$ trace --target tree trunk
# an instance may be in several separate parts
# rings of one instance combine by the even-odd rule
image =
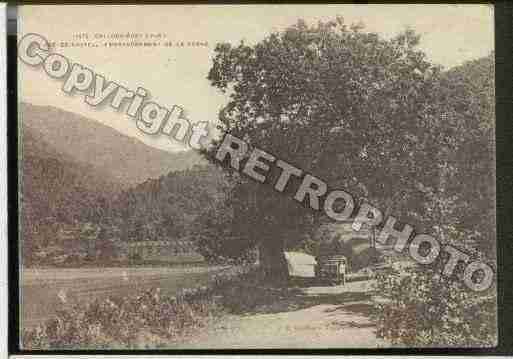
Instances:
[[[264,240],[260,243],[259,252],[259,258],[261,266],[263,270],[265,280],[277,284],[282,284],[286,282],[288,278],[288,269],[284,254],[284,247],[282,241],[274,239],[267,239],[269,240]]]

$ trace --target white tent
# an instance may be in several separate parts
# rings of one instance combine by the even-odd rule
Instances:
[[[316,265],[316,261],[314,257],[310,255],[304,253],[298,252],[285,252],[285,257],[287,264],[289,276],[296,277],[311,278],[315,277],[315,273],[314,266]]]

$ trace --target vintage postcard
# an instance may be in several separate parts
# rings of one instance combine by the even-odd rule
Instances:
[[[20,6],[18,10],[19,308],[21,350],[170,349],[483,348],[497,346],[497,300],[495,206],[495,124],[494,7],[490,5],[296,5],[75,5]]]

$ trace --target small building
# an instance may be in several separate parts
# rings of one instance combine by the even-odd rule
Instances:
[[[166,241],[137,241],[127,243],[128,253],[128,258],[132,260],[154,262],[167,262],[184,263],[203,262],[204,258],[192,249],[191,246],[181,246],[174,242]]]
[[[310,255],[304,253],[298,252],[285,252],[284,254],[287,265],[288,273],[289,277],[308,278],[315,278],[315,267],[317,263],[314,257]]]

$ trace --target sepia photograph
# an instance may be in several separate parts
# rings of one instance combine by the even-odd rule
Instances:
[[[498,346],[497,284],[494,6],[485,4],[325,4],[177,5],[24,5],[17,8],[18,268],[19,348],[24,351],[124,350],[490,348]]]

